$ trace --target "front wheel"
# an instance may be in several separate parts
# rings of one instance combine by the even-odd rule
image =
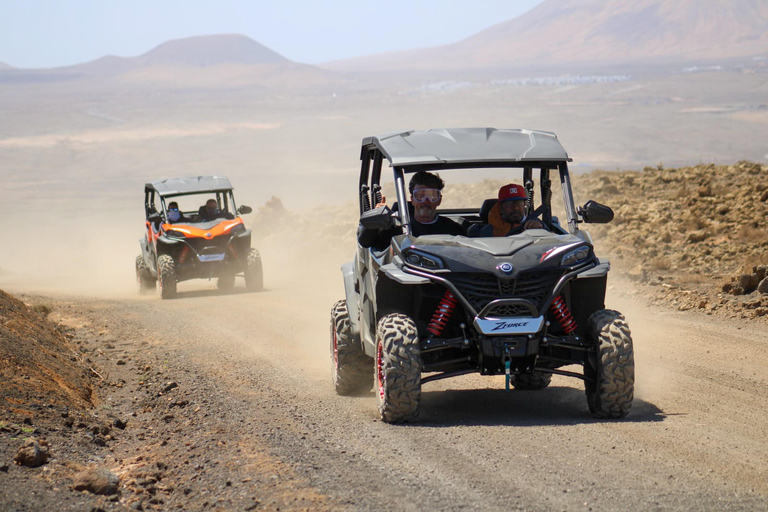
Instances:
[[[263,288],[263,276],[262,261],[258,250],[251,248],[248,253],[246,268],[244,274],[247,291],[261,291]]]
[[[596,349],[595,357],[590,357],[585,363],[585,386],[588,405],[592,415],[598,418],[620,418],[627,415],[633,402],[634,382],[634,367],[633,346],[630,331],[623,314],[612,310],[599,310],[591,315],[588,321],[588,331]]]
[[[334,388],[338,395],[353,395],[370,390],[372,385],[372,359],[368,357],[356,343],[352,336],[346,300],[340,300],[332,306],[330,323],[332,375]]]
[[[421,360],[417,327],[412,318],[402,314],[394,313],[382,317],[378,324],[376,338],[375,374],[377,387],[377,400],[381,419],[388,423],[415,421],[419,415],[421,391]]]
[[[175,263],[173,259],[170,255],[160,255],[157,260],[157,266],[160,285],[161,297],[163,299],[170,299],[176,297],[177,285],[175,270]]]

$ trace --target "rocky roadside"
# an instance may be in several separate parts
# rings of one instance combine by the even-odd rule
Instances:
[[[603,244],[615,265],[632,280],[645,287],[652,302],[681,310],[697,309],[712,315],[768,321],[768,166],[742,161],[731,166],[701,165],[676,169],[648,168],[642,171],[598,171],[574,177],[574,186],[580,199],[592,199],[611,206],[615,212],[615,221],[605,225],[589,225],[589,230],[596,242]]]
[[[0,353],[4,369],[13,369],[0,383],[3,398],[0,419],[0,510],[14,510],[327,510],[340,508],[314,490],[292,468],[269,456],[269,447],[258,442],[264,423],[239,404],[227,399],[226,390],[195,374],[194,367],[168,353],[161,334],[138,332],[129,318],[120,318],[95,301],[88,308],[75,303],[54,303],[42,297],[22,296],[33,308],[0,291]],[[85,401],[68,393],[79,385],[93,390]]]

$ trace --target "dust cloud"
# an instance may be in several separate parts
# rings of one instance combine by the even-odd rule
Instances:
[[[123,298],[138,297],[134,266],[135,257],[140,254],[139,241],[144,234],[143,179],[132,182],[107,183],[97,189],[92,183],[80,193],[71,186],[40,188],[34,197],[22,197],[21,208],[12,212],[5,230],[5,243],[0,248],[0,286],[9,291],[81,295],[104,298]],[[233,179],[237,204],[253,206],[253,213],[243,216],[246,226],[252,229],[252,244],[262,255],[265,273],[265,286],[307,279],[329,278],[340,282],[339,265],[352,259],[356,248],[358,206],[355,200],[356,170],[346,173],[350,178],[346,193],[336,192],[336,203],[324,195],[313,194],[309,198],[306,190],[314,190],[311,185],[299,187],[279,187],[284,193],[280,196],[272,196],[261,204],[253,204],[254,190],[261,183],[280,180],[274,177],[263,180],[258,175]],[[475,183],[468,183],[466,174],[446,172],[441,174],[447,183],[444,207],[479,206],[486,197],[494,197],[500,185],[520,177],[513,176],[506,180],[489,180],[478,174]],[[215,289],[215,281],[197,279],[179,284],[182,291]],[[384,189],[391,207],[395,196],[390,187]],[[316,169],[312,179],[322,181],[325,173]],[[339,179],[338,173],[329,173],[328,179]]]
[[[143,236],[144,224],[141,194],[134,194],[136,201],[130,214],[125,208],[102,206],[87,214],[78,211],[82,204],[80,200],[60,201],[56,209],[76,213],[69,215],[48,215],[38,212],[15,219],[5,229],[5,242],[0,249],[0,285],[8,291],[81,295],[103,298],[129,298],[138,295],[134,266],[135,259],[140,253],[139,241]],[[274,199],[243,218],[247,227],[252,229],[252,246],[260,251],[264,264],[266,286],[321,276],[328,265],[337,272],[340,264],[354,255],[356,220],[356,206],[315,208],[310,212],[288,211],[279,199]],[[181,291],[216,288],[215,281],[197,279],[179,284]]]

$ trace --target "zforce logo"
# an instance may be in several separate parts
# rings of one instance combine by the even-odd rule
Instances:
[[[490,332],[506,329],[513,328],[520,328],[528,326],[530,323],[529,321],[521,322],[507,322],[501,321],[496,323],[496,326]]]

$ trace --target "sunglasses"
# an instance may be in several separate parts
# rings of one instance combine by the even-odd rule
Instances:
[[[179,209],[177,208],[170,208],[167,210],[172,211],[179,211]]]
[[[441,197],[441,191],[437,189],[418,189],[413,191],[412,196],[412,200],[418,203],[422,203],[428,201],[434,203],[440,201]]]

